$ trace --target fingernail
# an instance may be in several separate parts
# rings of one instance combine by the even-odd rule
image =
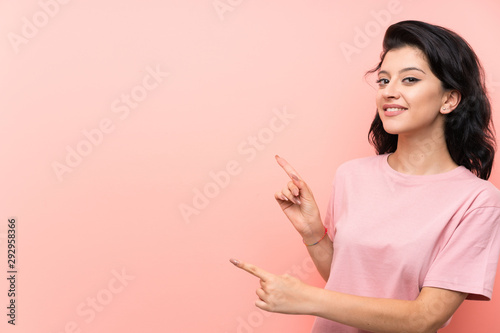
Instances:
[[[293,192],[294,196],[299,196],[299,190],[295,188],[294,190],[293,188]]]
[[[232,259],[228,260],[234,265],[236,266],[239,265],[240,262],[238,260],[230,258]]]
[[[280,158],[280,156],[279,155],[275,155],[275,158]]]
[[[300,181],[300,179],[294,174],[293,173],[291,177],[295,180],[298,181]]]
[[[295,198],[294,201],[296,204],[301,205],[301,201],[299,199]]]

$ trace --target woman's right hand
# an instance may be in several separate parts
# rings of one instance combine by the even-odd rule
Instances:
[[[283,211],[295,228],[303,238],[304,242],[308,243],[316,241],[324,234],[325,230],[321,220],[319,210],[312,193],[307,185],[292,166],[284,159],[276,155],[276,159],[278,163],[284,170],[291,179],[283,189],[275,193],[275,198]]]

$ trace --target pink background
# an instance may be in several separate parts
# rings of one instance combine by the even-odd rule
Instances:
[[[253,307],[258,280],[234,268],[228,261],[231,256],[255,263],[275,273],[291,272],[311,284],[323,286],[319,275],[314,272],[301,241],[276,204],[272,194],[286,183],[287,178],[274,161],[275,153],[287,158],[308,182],[324,212],[336,166],[349,159],[374,154],[365,137],[375,109],[373,79],[364,80],[364,73],[378,62],[384,30],[390,23],[413,18],[449,27],[468,39],[485,66],[498,129],[500,125],[500,65],[496,40],[500,27],[498,1],[368,1],[359,1],[129,0],[111,1],[26,0],[0,2],[0,110],[1,168],[0,281],[0,331],[21,333],[106,332],[307,332],[314,318],[264,313]],[[493,332],[500,328],[500,274],[492,302],[465,302],[445,332]],[[17,327],[7,324],[6,238],[8,217],[17,217],[18,228]],[[500,172],[495,168],[491,181],[500,187]],[[350,47],[353,53],[343,54],[342,48]]]

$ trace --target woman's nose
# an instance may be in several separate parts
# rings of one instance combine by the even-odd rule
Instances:
[[[399,89],[397,85],[397,82],[389,82],[384,88],[382,94],[384,98],[391,99],[391,98],[396,99],[400,97],[400,94]]]

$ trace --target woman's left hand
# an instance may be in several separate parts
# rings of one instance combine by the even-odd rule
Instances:
[[[244,263],[234,259],[229,260],[236,266],[259,278],[261,287],[256,292],[259,298],[255,303],[256,306],[266,311],[290,314],[312,314],[314,309],[313,306],[314,293],[315,289],[319,289],[304,283],[298,279],[287,274],[279,276],[268,272],[258,267],[248,263]]]

